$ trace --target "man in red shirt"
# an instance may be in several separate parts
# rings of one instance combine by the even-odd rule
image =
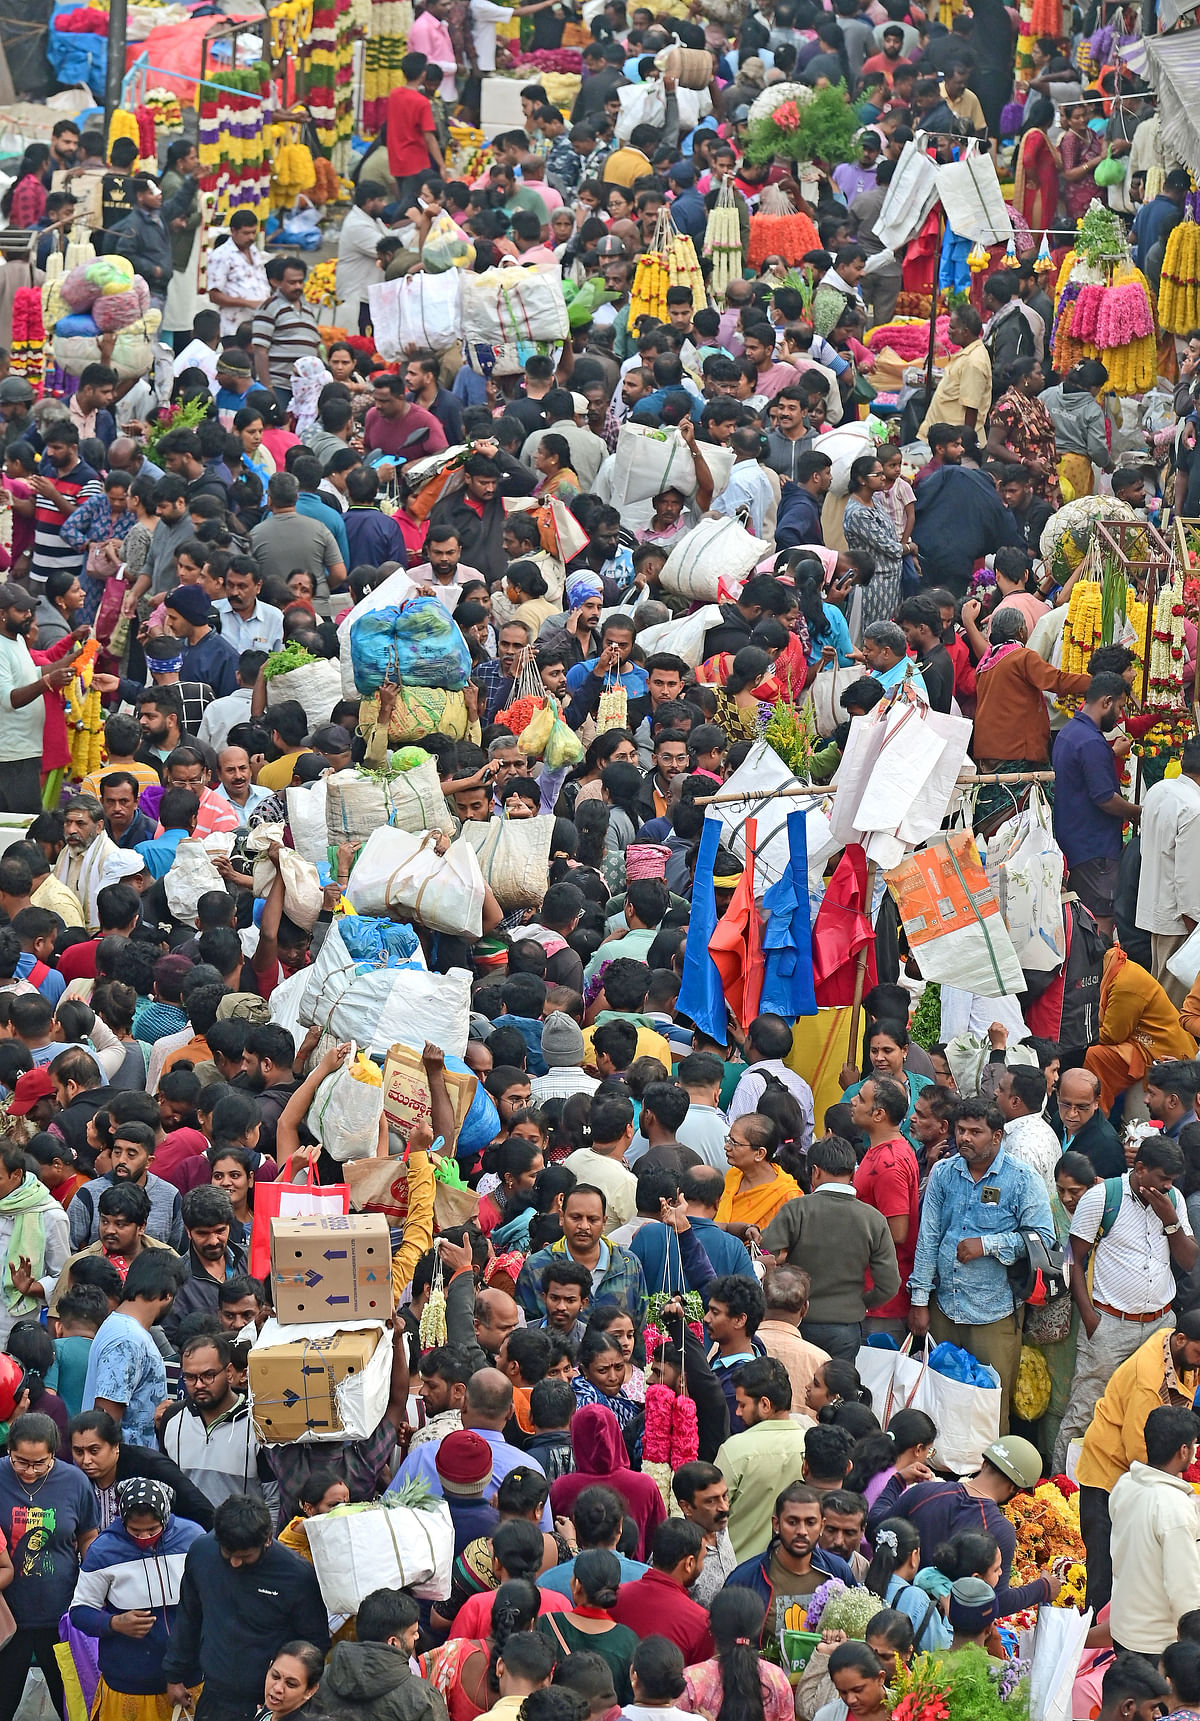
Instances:
[[[707,1611],[686,1594],[704,1566],[705,1542],[699,1525],[688,1520],[672,1518],[659,1525],[654,1536],[651,1568],[637,1581],[622,1584],[611,1614],[618,1623],[626,1625],[640,1637],[663,1635],[680,1647],[687,1667],[708,1659],[714,1652]]]
[[[444,428],[434,414],[408,400],[403,377],[397,374],[386,374],[374,378],[374,405],[367,412],[364,425],[364,448],[368,455],[375,453],[417,461],[448,446]],[[382,461],[377,467],[378,476],[385,481],[395,472],[394,464]],[[409,442],[416,432],[424,432],[420,440]]]
[[[860,76],[876,73],[883,73],[890,92],[896,66],[908,63],[902,59],[904,36],[903,26],[898,25],[888,25],[882,32],[882,52],[871,56],[860,67]]]
[[[901,1343],[906,1335],[909,1304],[908,1281],[913,1265],[918,1229],[918,1169],[915,1153],[899,1131],[908,1111],[909,1093],[897,1082],[884,1077],[868,1077],[850,1101],[852,1123],[867,1134],[871,1144],[852,1179],[859,1198],[884,1216],[895,1244],[901,1289],[890,1301],[870,1311],[865,1322],[866,1332],[888,1332]]]
[[[392,91],[388,98],[387,119],[387,143],[389,171],[396,180],[401,211],[405,211],[416,201],[422,180],[430,176],[431,168],[440,176],[444,174],[444,161],[437,137],[432,107],[427,97],[417,88],[429,63],[426,54],[410,53],[403,58],[400,67],[405,83]]]

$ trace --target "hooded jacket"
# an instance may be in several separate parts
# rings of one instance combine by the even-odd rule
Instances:
[[[191,1520],[171,1515],[160,1540],[150,1551],[139,1547],[127,1533],[119,1519],[97,1537],[85,1554],[70,1610],[71,1625],[99,1641],[99,1670],[113,1691],[133,1696],[160,1692],[163,1685],[162,1658],[172,1634],[187,1551],[205,1532]],[[112,1632],[112,1621],[116,1614],[134,1610],[151,1610],[154,1615],[154,1624],[146,1637],[136,1638]]]
[[[1105,429],[1105,416],[1097,401],[1087,391],[1067,392],[1062,382],[1042,392],[1039,398],[1054,422],[1056,447],[1059,454],[1070,453],[1085,455],[1097,464],[1107,465],[1111,459]]]
[[[986,553],[1006,545],[1024,547],[1023,533],[1016,519],[1003,504],[990,477],[979,471],[956,465],[943,466],[924,477],[917,487],[913,536],[920,555],[924,579],[930,583],[949,585],[956,593],[965,593],[975,563]]]
[[[433,1686],[412,1673],[406,1656],[388,1644],[348,1642],[335,1645],[321,1684],[317,1705],[318,1714],[353,1712],[358,1721],[447,1721],[447,1710],[442,1696]]]
[[[666,1512],[660,1491],[648,1475],[630,1470],[627,1450],[615,1414],[604,1405],[584,1405],[571,1420],[571,1434],[576,1470],[553,1481],[550,1494],[552,1514],[570,1516],[577,1498],[585,1488],[601,1483],[614,1489],[625,1502],[628,1512],[638,1525],[639,1537],[636,1559],[647,1560],[657,1526],[666,1520]]]
[[[1110,1614],[1113,1637],[1128,1649],[1156,1658],[1177,1636],[1177,1622],[1182,1613],[1200,1605],[1200,1502],[1187,1481],[1136,1459],[1111,1489],[1110,1502],[1113,1587]]]

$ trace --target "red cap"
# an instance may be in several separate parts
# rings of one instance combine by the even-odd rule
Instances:
[[[491,1447],[477,1432],[462,1429],[445,1436],[439,1445],[435,1461],[436,1469],[445,1493],[457,1497],[481,1497],[492,1475],[493,1459]]]
[[[38,1101],[54,1096],[54,1088],[48,1067],[40,1066],[19,1075],[12,1096],[8,1104],[9,1115],[26,1116]]]

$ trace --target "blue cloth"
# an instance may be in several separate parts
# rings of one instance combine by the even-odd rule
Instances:
[[[50,968],[37,985],[37,991],[55,1007],[66,989],[66,981],[57,969]],[[30,952],[23,952],[19,958],[13,975],[17,979],[27,979],[38,959]]]
[[[1132,253],[1134,262],[1144,270],[1150,250],[1157,244],[1164,241],[1183,217],[1183,207],[1161,193],[1142,204],[1134,219],[1132,231]]]
[[[162,837],[136,844],[136,852],[142,856],[152,877],[157,880],[163,878],[170,869],[174,861],[179,842],[187,838],[188,832],[183,827],[164,831]]]
[[[374,507],[351,507],[345,515],[342,531],[349,543],[346,559],[348,567],[363,565],[379,566],[383,561],[397,560],[405,565],[407,561],[407,549],[400,529],[393,520]]]
[[[679,193],[669,205],[671,216],[677,230],[692,237],[699,251],[704,237],[707,220],[707,212],[703,198],[693,187]]]
[[[395,1492],[409,1479],[418,1478],[426,1483],[432,1493],[440,1497],[444,1492],[435,1466],[439,1442],[427,1441],[407,1457],[386,1492]],[[506,1442],[499,1432],[478,1428],[477,1433],[492,1447],[493,1465],[491,1484],[492,1497],[503,1480],[513,1469],[524,1466],[542,1472],[542,1466],[527,1454]],[[553,1525],[548,1500],[540,1520],[543,1531],[552,1531]]]
[[[302,491],[297,501],[297,512],[326,526],[335,538],[347,569],[351,565],[347,532],[341,512],[322,500],[314,493]]]
[[[72,1335],[54,1340],[55,1363],[46,1384],[57,1393],[66,1405],[68,1416],[72,1418],[81,1413],[88,1362],[93,1340],[82,1335]]]
[[[823,609],[829,631],[819,639],[810,636],[809,663],[818,662],[823,645],[832,644],[838,653],[837,662],[840,667],[847,667],[852,661],[853,645],[844,613],[835,603],[823,602]]]
[[[70,1614],[72,1626],[98,1641],[99,1671],[113,1690],[132,1697],[154,1693],[163,1688],[162,1657],[170,1642],[178,1604],[165,1600],[174,1588],[154,1581],[177,1564],[180,1571],[187,1551],[205,1532],[196,1522],[171,1515],[159,1543],[150,1551],[139,1547],[127,1533],[119,1519],[102,1531],[87,1551]],[[112,1621],[132,1593],[155,1616],[151,1631],[141,1638],[113,1632]]]
[[[936,1605],[930,1610],[930,1598],[923,1590],[893,1574],[887,1586],[885,1605],[905,1613],[912,1622],[916,1653],[923,1653],[948,1649],[953,1639],[953,1631]]]
[[[939,288],[960,293],[969,293],[971,285],[971,274],[967,260],[973,245],[971,240],[961,237],[948,228],[944,234],[939,262]]]
[[[695,1271],[699,1248],[703,1251],[715,1276],[737,1273],[754,1277],[751,1261],[743,1243],[708,1220],[692,1218],[689,1229],[680,1240],[691,1239],[687,1246],[677,1249],[672,1228],[653,1220],[639,1227],[629,1245],[630,1252],[641,1262],[647,1288],[653,1292],[667,1290],[674,1294],[686,1289],[703,1290],[709,1281],[707,1275]]]
[[[642,666],[631,661],[618,672],[616,680],[625,690],[630,701],[646,697],[648,687],[648,675]],[[595,659],[575,665],[567,671],[566,683],[569,693],[576,694],[582,689],[595,666]]]
[[[765,1553],[753,1556],[735,1568],[726,1580],[726,1586],[746,1587],[756,1593],[769,1611],[773,1606],[773,1588],[769,1576],[771,1555],[778,1542],[774,1537]],[[849,1588],[856,1587],[856,1580],[849,1564],[838,1555],[817,1546],[812,1551],[812,1568],[826,1577],[839,1579]]]
[[[573,1558],[552,1568],[537,1580],[539,1588],[566,1597],[570,1597],[570,1585],[575,1563]],[[650,1569],[647,1565],[630,1560],[618,1553],[616,1557],[621,1568],[620,1579],[622,1584],[636,1581]]]
[[[978,1183],[959,1154],[940,1160],[930,1173],[923,1201],[910,1286],[912,1304],[926,1307],[935,1291],[938,1305],[949,1320],[960,1325],[987,1325],[1011,1315],[1015,1302],[1006,1269],[1027,1252],[1021,1231],[1034,1228],[1050,1248],[1056,1240],[1047,1191],[1036,1172],[1001,1149]],[[957,1245],[965,1238],[981,1238],[984,1250],[982,1257],[967,1263],[957,1261]]]
[[[1096,859],[1119,859],[1122,847],[1122,820],[1099,811],[1101,804],[1120,793],[1119,773],[1114,753],[1094,720],[1082,710],[1061,729],[1053,745],[1052,762],[1055,774],[1054,833],[1069,868]]]
[[[781,498],[777,514],[775,542],[780,549],[810,545],[823,546],[823,537],[820,506],[810,491],[790,479],[784,479],[781,486]]]
[[[696,862],[692,909],[686,938],[681,987],[677,1001],[677,1011],[689,1017],[703,1033],[721,1045],[726,1044],[728,1013],[720,974],[708,948],[718,920],[713,882],[713,872],[722,829],[718,819],[706,817]]]
[[[790,859],[780,879],[762,895],[762,908],[767,921],[763,932],[764,976],[759,1011],[780,1014],[790,1021],[799,1016],[817,1014],[814,988],[805,811],[796,810],[788,812],[787,825]]]
[[[530,1073],[536,1076],[548,1074],[548,1067],[541,1049],[542,1020],[508,1013],[500,1019],[501,1025],[513,1027],[521,1034],[527,1049],[527,1063]]]
[[[157,1438],[154,1426],[154,1410],[166,1398],[167,1380],[162,1355],[142,1325],[129,1316],[118,1312],[109,1315],[97,1332],[89,1356],[82,1397],[83,1409],[92,1410],[98,1398],[125,1406],[121,1427],[123,1443],[157,1450]]]
[[[211,629],[194,644],[186,647],[180,672],[181,680],[205,683],[211,688],[215,698],[222,698],[234,692],[237,686],[238,650],[218,633]]]

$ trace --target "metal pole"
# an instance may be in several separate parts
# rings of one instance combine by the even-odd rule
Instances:
[[[109,15],[108,44],[104,105],[106,136],[114,113],[120,109],[125,71],[127,24],[127,0],[110,0]]]
[[[779,798],[814,797],[818,798],[837,795],[837,784],[821,786],[789,786],[769,791],[720,793],[705,797],[698,797],[694,804],[701,806],[714,804],[756,802]],[[1051,782],[1055,779],[1053,770],[1039,772],[983,773],[957,778],[957,786],[967,788],[980,785]]]

